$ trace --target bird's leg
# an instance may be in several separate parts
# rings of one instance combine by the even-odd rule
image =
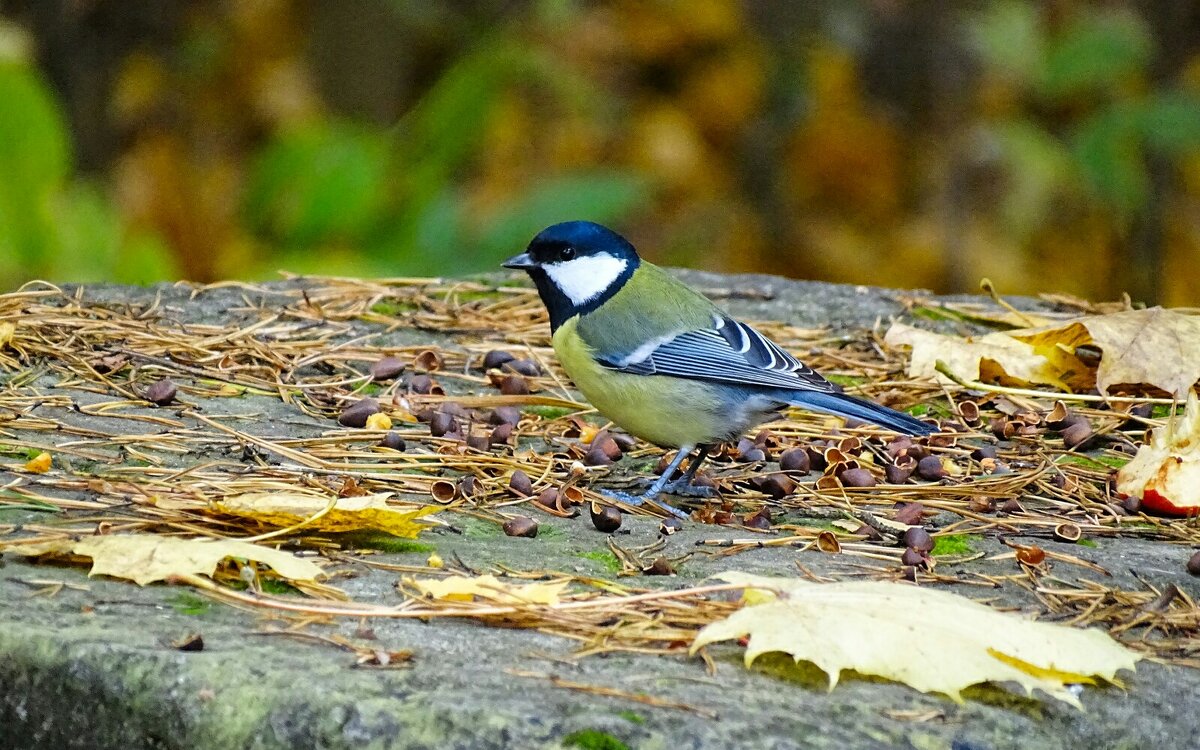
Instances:
[[[676,517],[687,520],[689,516],[681,511],[656,499],[669,482],[671,477],[682,463],[687,456],[693,450],[694,446],[681,446],[678,452],[661,476],[654,482],[646,492],[641,495],[632,495],[628,493],[613,491],[606,491],[602,493],[627,504],[637,506],[650,503],[666,510]]]
[[[700,447],[696,455],[689,463],[688,469],[681,478],[670,482],[663,488],[665,492],[682,496],[701,497],[705,498],[715,496],[715,490],[710,487],[696,487],[691,484],[699,468],[712,450],[712,445],[705,445]]]

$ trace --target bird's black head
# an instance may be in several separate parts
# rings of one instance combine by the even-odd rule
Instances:
[[[539,233],[530,243],[526,251],[506,261],[504,267],[526,270],[533,280],[549,313],[552,331],[573,316],[591,311],[606,301],[621,288],[632,275],[640,262],[636,250],[625,238],[601,225],[585,221],[572,221],[553,225]]]

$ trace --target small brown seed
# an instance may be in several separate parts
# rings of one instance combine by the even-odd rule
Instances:
[[[598,446],[593,446],[585,455],[583,460],[586,465],[591,466],[607,466],[612,464],[613,460]]]
[[[129,356],[122,354],[109,354],[89,362],[98,374],[109,374],[117,372],[129,362]]]
[[[479,489],[476,477],[472,476],[468,476],[460,479],[456,485],[456,492],[459,497],[468,498],[472,498],[477,494]]]
[[[770,517],[761,513],[755,513],[748,516],[744,521],[744,525],[751,528],[762,530],[769,530],[771,527]]]
[[[893,439],[887,444],[886,449],[887,454],[893,458],[906,453],[914,443],[912,438],[908,436],[900,436]]]
[[[816,542],[817,549],[823,552],[831,554],[836,554],[841,552],[841,546],[839,541],[836,536],[831,532],[826,530],[819,533]]]
[[[529,476],[521,470],[515,470],[511,476],[508,486],[511,491],[516,494],[523,497],[528,497],[532,492],[532,485]]]
[[[623,452],[629,452],[633,450],[637,447],[637,443],[636,438],[625,433],[610,433],[613,440],[621,450]]]
[[[912,526],[915,525],[920,525],[925,509],[925,507],[920,502],[911,502],[900,505],[896,510],[894,516],[894,520],[898,523]]]
[[[793,448],[784,452],[780,457],[780,467],[782,470],[800,473],[806,473],[810,471],[811,463],[808,452],[803,448]]]
[[[923,458],[917,463],[916,473],[924,479],[934,481],[944,478],[947,474],[946,470],[940,457],[931,455]]]
[[[931,454],[927,446],[919,444],[913,444],[904,454],[915,462],[917,462]]]
[[[648,566],[642,569],[643,574],[648,575],[660,575],[665,576],[674,575],[675,571],[666,557],[658,557]]]
[[[501,367],[506,363],[514,360],[515,358],[511,353],[501,350],[491,350],[485,354],[483,361],[483,368],[485,371]]]
[[[766,455],[761,449],[753,448],[740,455],[740,460],[750,463],[754,463],[764,461],[766,460]]]
[[[980,418],[980,410],[978,404],[972,401],[963,401],[958,406],[959,415],[966,424],[971,425],[979,424]]]
[[[471,411],[458,402],[448,401],[442,403],[436,410],[451,415],[463,420],[474,420],[474,416]]]
[[[810,471],[822,471],[828,466],[824,456],[824,452],[822,447],[813,445],[805,448],[810,460]]]
[[[436,480],[431,487],[431,495],[435,501],[446,503],[450,502],[455,497],[455,485],[447,480]]]
[[[905,580],[912,582],[916,582],[917,578],[917,566],[904,566],[902,569],[902,573]]]
[[[877,482],[874,476],[867,469],[861,468],[854,468],[844,471],[839,478],[843,484],[848,487],[858,487],[863,488],[876,486]]]
[[[435,437],[441,437],[453,432],[457,432],[459,428],[458,421],[452,416],[444,412],[434,412],[429,421],[431,435]]]
[[[1131,418],[1137,418],[1146,419],[1150,418],[1153,412],[1153,404],[1147,403],[1142,403],[1131,407],[1128,413],[1131,419],[1127,420],[1126,424],[1131,425],[1135,427],[1139,427],[1143,424],[1140,420]]]
[[[838,442],[836,447],[844,454],[848,456],[855,456],[861,453],[863,449],[862,441],[858,437],[853,436],[844,438]]]
[[[187,634],[176,640],[171,641],[171,646],[180,651],[189,652],[198,652],[204,650],[204,641],[201,633],[196,632]]]
[[[999,507],[999,512],[1006,514],[1011,514],[1023,512],[1023,506],[1015,499],[1007,499]]]
[[[908,481],[912,474],[915,464],[903,465],[889,464],[884,467],[885,479],[890,484],[902,484]]]
[[[370,371],[373,381],[377,382],[381,382],[394,379],[403,373],[405,365],[401,360],[395,357],[388,356],[382,358],[371,365]]]
[[[995,510],[995,506],[994,501],[990,498],[982,496],[972,496],[968,503],[969,509],[975,513],[989,513]]]
[[[784,474],[772,474],[760,477],[756,477],[756,488],[774,499],[781,499],[790,495],[795,491],[796,486],[796,482]]]
[[[659,534],[663,535],[672,535],[683,527],[683,523],[680,519],[673,517],[665,518],[660,522]]]
[[[559,504],[568,508],[572,506],[581,504],[583,500],[582,490],[575,486],[568,486],[559,491]]]
[[[409,382],[409,390],[413,393],[423,395],[427,395],[432,393],[435,385],[434,381],[429,375],[423,374],[413,375]]]
[[[489,437],[480,435],[472,435],[467,438],[466,442],[469,447],[475,450],[482,451],[488,451],[491,446]]]
[[[593,525],[598,530],[605,533],[610,533],[615,531],[620,528],[622,521],[622,515],[619,509],[611,506],[601,506],[597,503],[592,503],[590,509],[590,515]]]
[[[1069,449],[1074,449],[1082,446],[1090,440],[1093,435],[1092,429],[1089,423],[1085,421],[1069,423],[1061,432],[1061,435],[1065,446]]]
[[[923,528],[919,526],[913,526],[906,530],[903,539],[905,545],[920,552],[930,552],[934,547],[934,541],[930,534]]]
[[[1045,422],[1052,427],[1057,427],[1066,421],[1073,414],[1062,400],[1057,400],[1053,408],[1048,413],[1045,418]]]
[[[406,442],[399,434],[393,431],[388,431],[380,442],[380,446],[402,452],[406,450]]]
[[[496,426],[491,433],[488,439],[489,444],[494,445],[505,445],[509,443],[512,437],[513,429],[513,425],[509,423],[505,423]]]
[[[506,371],[530,377],[538,377],[541,373],[541,369],[533,360],[527,359],[514,359],[503,364],[500,369]]]
[[[413,362],[413,368],[419,372],[431,372],[439,370],[442,366],[443,362],[442,356],[437,352],[430,350],[424,350],[415,356]]]
[[[1200,550],[1195,553],[1193,553],[1187,562],[1186,569],[1190,575],[1200,577]]]
[[[177,393],[177,387],[170,379],[161,379],[151,384],[147,389],[145,393],[145,398],[158,406],[166,406],[170,404],[175,400]]]
[[[739,457],[744,455],[748,451],[757,449],[758,447],[754,442],[747,438],[742,438],[737,442],[736,450]]]
[[[926,563],[925,556],[918,550],[912,547],[907,547],[902,554],[901,559],[901,564],[907,566],[914,566],[925,567]]]
[[[517,425],[521,417],[521,413],[518,408],[509,406],[503,406],[495,408],[489,417],[489,422],[496,425],[504,424]]]
[[[513,374],[504,377],[499,386],[500,392],[505,395],[526,395],[531,393],[526,379],[520,375]]]
[[[507,520],[503,523],[502,528],[505,534],[512,537],[520,537],[533,538],[537,536],[538,530],[538,524],[534,519],[523,516],[515,516]]]
[[[592,450],[600,449],[607,457],[613,461],[619,460],[622,456],[622,451],[610,434],[606,431],[602,429],[592,440],[590,444]]]
[[[879,541],[883,539],[882,535],[877,529],[865,524],[861,524],[853,533],[857,536],[862,536],[868,541]]]
[[[1053,530],[1052,535],[1055,540],[1060,542],[1073,543],[1078,542],[1082,536],[1082,529],[1076,524],[1067,522],[1056,525]]]
[[[372,398],[365,398],[358,401],[344,409],[338,418],[338,422],[344,426],[359,428],[364,427],[369,416],[380,411],[378,401]]]
[[[1016,559],[1022,563],[1033,566],[1037,565],[1044,561],[1046,556],[1044,550],[1036,546],[1029,546],[1027,547],[1019,547],[1016,552]]]
[[[996,447],[992,445],[983,445],[972,451],[971,456],[975,460],[980,461],[984,459],[996,459]]]
[[[545,507],[557,509],[558,505],[559,494],[557,489],[552,487],[547,487],[537,496],[537,502]]]

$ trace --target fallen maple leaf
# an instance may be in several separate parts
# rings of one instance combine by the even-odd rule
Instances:
[[[1181,398],[1200,380],[1200,316],[1187,315],[1158,307],[1081,318],[1065,325],[1020,331],[1009,331],[1007,335],[1033,345],[1041,352],[1047,346],[1071,350],[1085,344],[1095,344],[1103,353],[1096,372],[1096,388],[1105,395],[1111,386],[1121,384],[1149,384]]]
[[[568,585],[570,581],[556,581],[541,583],[519,584],[502,583],[493,574],[473,577],[455,576],[433,579],[406,579],[410,584],[426,595],[438,599],[454,601],[472,601],[476,596],[503,604],[539,604],[550,605],[558,603],[560,595]]]
[[[50,453],[44,451],[39,453],[34,457],[26,462],[24,469],[29,472],[39,474],[48,472],[52,467],[52,457]]]
[[[1124,497],[1138,497],[1146,509],[1172,515],[1192,515],[1200,513],[1200,403],[1194,391],[1189,393],[1184,413],[1173,417],[1163,426],[1152,431],[1147,443],[1140,446],[1134,458],[1118,470],[1116,478],[1116,490]]]
[[[907,345],[912,349],[908,372],[911,377],[926,377],[949,383],[952,379],[937,370],[939,361],[960,380],[1051,385],[1062,390],[1091,384],[1065,377],[1066,373],[1086,372],[1087,368],[1081,363],[1077,365],[1041,354],[1032,344],[1016,340],[1006,333],[994,332],[977,338],[971,337],[963,338],[934,333],[896,322],[885,335],[885,343],[890,346]]]
[[[691,648],[692,652],[710,643],[749,636],[745,657],[747,667],[762,653],[780,651],[813,663],[829,676],[831,690],[845,668],[898,681],[925,692],[941,692],[960,702],[962,689],[982,682],[1017,682],[1031,695],[1034,689],[1081,708],[1078,698],[1067,686],[1073,683],[1094,683],[1093,674],[1115,683],[1117,671],[1133,668],[1140,657],[1099,630],[1083,630],[1020,618],[948,592],[902,584],[868,581],[816,584],[797,579],[765,577],[733,572],[717,576],[726,581],[748,585],[748,601],[756,602],[701,630]],[[921,613],[918,622],[911,613]]]
[[[102,575],[128,579],[142,585],[180,575],[213,575],[219,563],[226,558],[241,558],[266,564],[282,577],[296,582],[313,582],[324,573],[315,563],[286,552],[250,543],[232,540],[188,539],[147,535],[107,535],[7,546],[5,552],[22,556],[71,555],[92,558],[92,567],[89,576]]]
[[[227,514],[250,518],[281,527],[294,526],[312,518],[303,528],[334,532],[375,529],[406,538],[414,538],[429,525],[416,521],[421,517],[437,512],[440,508],[427,506],[393,507],[386,502],[392,493],[381,493],[336,498],[330,508],[331,498],[325,495],[296,492],[267,492],[234,495],[213,504],[216,509]]]

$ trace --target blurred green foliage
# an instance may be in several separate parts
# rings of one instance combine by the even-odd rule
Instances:
[[[0,20],[0,287],[32,279],[143,282],[161,279],[268,278],[278,270],[346,275],[450,275],[491,269],[550,222],[583,217],[619,226],[656,260],[708,267],[952,291],[990,276],[1006,292],[1060,290],[1103,298],[1128,290],[1141,299],[1194,304],[1200,249],[1200,10],[1183,3],[986,0],[956,5],[637,0],[441,3],[377,0],[312,5],[293,0],[236,3],[202,0],[155,5],[79,4],[64,0],[12,0]]]
[[[127,232],[117,211],[102,188],[89,181],[73,177],[68,132],[54,97],[36,70],[18,61],[0,59],[0,176],[0,278],[9,281],[27,276],[141,283],[172,277],[175,272],[168,250],[151,235]]]

